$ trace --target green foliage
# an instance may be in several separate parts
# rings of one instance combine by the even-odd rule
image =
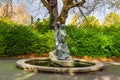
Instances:
[[[43,34],[49,31],[50,29],[49,24],[49,20],[47,19],[43,21],[37,21],[34,25],[33,27],[37,30],[39,30],[37,31]]]
[[[87,22],[85,18],[83,18],[83,20],[81,24],[83,26],[89,25],[87,24],[89,23],[90,26],[93,26],[91,27],[95,26],[99,27],[100,25],[100,23],[98,19],[94,16],[88,16],[87,18],[88,22]]]
[[[53,31],[48,31],[48,33],[43,34],[36,32],[38,33],[34,35],[36,35],[38,39],[36,39],[33,43],[32,48],[31,46],[32,50],[36,50],[32,53],[43,53],[51,51],[53,51],[53,46],[54,48],[53,44],[54,45],[53,33],[54,35]],[[39,42],[39,43],[38,44],[38,42]]]
[[[77,13],[74,13],[74,14],[69,23],[70,25],[74,25],[77,26],[78,24],[79,17]]]
[[[119,46],[120,42],[120,26],[116,25],[113,26],[113,25],[109,27],[106,27],[106,29],[104,29],[104,33],[109,36],[112,36],[113,45],[112,49],[111,53],[112,51],[112,56],[115,56],[120,57],[120,44]]]
[[[54,32],[50,31],[49,32],[44,34],[45,35],[41,34],[34,29],[33,29],[29,26],[25,26],[11,23],[10,21],[8,25],[8,22],[1,20],[0,23],[0,55],[14,55],[28,53],[26,54],[31,53],[41,53],[48,52],[52,50],[53,50],[53,33]]]
[[[120,17],[117,13],[113,12],[112,12],[108,14],[105,19],[103,23],[103,25],[107,26],[116,25],[120,25]]]
[[[83,26],[77,29],[78,28],[74,29],[76,28],[72,26],[68,26],[67,31],[68,29],[68,45],[70,49],[72,55],[79,56],[84,56],[99,57],[120,57],[120,48],[119,50],[120,45],[119,47],[120,41],[120,27],[113,27],[107,28],[107,27],[103,29],[98,28],[89,26],[85,27],[83,27]]]
[[[79,27],[79,28],[75,26],[70,25],[68,26],[67,27],[67,43],[71,53],[71,55],[79,56],[83,56],[100,57],[120,57],[120,26],[118,25],[113,25],[109,27],[104,26],[98,27],[100,28],[91,25],[87,26],[83,25]],[[53,51],[54,47],[54,31],[50,31],[48,28],[48,22],[40,22],[40,25],[43,25],[41,26],[37,26],[40,27],[39,29],[32,25],[33,26],[27,26],[16,24],[10,21],[6,20],[0,20],[0,55],[15,55],[22,54],[37,53],[39,54],[47,52]],[[35,24],[37,25],[39,22]],[[42,28],[43,27],[45,28]]]

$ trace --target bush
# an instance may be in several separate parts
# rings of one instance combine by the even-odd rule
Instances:
[[[69,26],[67,27],[68,35],[68,40],[67,38],[68,45],[70,49],[72,55],[77,56],[83,56],[98,57],[120,57],[120,52],[119,54],[120,50],[119,48],[120,46],[119,47],[120,42],[120,36],[119,34],[120,30],[115,27],[114,28],[115,29],[106,28],[102,29],[94,27],[88,26],[87,27],[85,26],[86,27],[83,26],[79,28],[78,29],[73,26]],[[114,31],[109,31],[112,30]],[[110,27],[112,28],[114,27]],[[111,30],[108,30],[109,29]]]
[[[9,23],[1,20],[0,23],[0,55],[14,55],[26,53],[28,54],[29,53],[42,53],[51,51],[53,48],[53,33],[54,32],[50,31],[49,32],[44,34],[44,35],[39,33],[35,30],[31,28],[28,26],[21,25],[12,23],[9,22]]]
[[[94,27],[90,25],[88,26],[80,26],[79,28],[75,26],[70,25],[68,26],[67,27],[67,43],[71,53],[71,55],[77,56],[81,56],[100,57],[120,57],[120,26],[116,25],[118,26],[113,25],[110,27],[103,26],[99,27]],[[12,22],[4,20],[0,20],[0,55],[15,55],[22,54],[37,53],[39,54],[48,52],[53,51],[54,47],[54,31],[50,31],[48,28],[48,23],[45,23],[46,22],[41,23],[42,24],[44,23],[44,29],[40,26],[42,28],[37,29],[29,26],[27,26],[16,24]],[[45,28],[46,27],[46,30]]]
[[[107,26],[104,30],[104,33],[109,36],[112,36],[113,46],[111,53],[113,55],[111,56],[120,57],[120,44],[119,46],[120,42],[120,26],[116,25],[113,25],[108,28]]]
[[[43,53],[53,51],[54,46],[52,45],[54,45],[53,32],[54,31],[48,31],[48,33],[42,34],[38,33],[34,35],[36,35],[38,39],[36,39],[33,43],[31,47],[33,51],[34,49],[34,53]]]
[[[46,21],[39,21],[34,24],[35,25],[31,27],[33,27],[39,32],[43,34],[49,31],[50,29],[49,25],[49,21],[45,20]]]

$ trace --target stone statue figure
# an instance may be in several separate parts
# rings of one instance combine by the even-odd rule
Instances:
[[[59,21],[57,24],[57,27],[55,27],[54,40],[54,46],[55,50],[54,51],[54,55],[56,55],[58,60],[69,60],[70,58],[70,52],[66,43],[65,42],[66,36],[66,32],[65,25],[61,25]]]

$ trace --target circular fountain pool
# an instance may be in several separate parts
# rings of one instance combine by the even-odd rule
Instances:
[[[73,62],[74,66],[70,67],[65,67],[58,65],[56,65],[52,64],[51,60],[47,57],[41,57],[37,58],[33,58],[27,59],[22,59],[17,61],[17,67],[24,69],[24,70],[37,72],[41,71],[50,72],[87,72],[94,71],[102,69],[104,65],[102,63],[95,61],[90,61],[82,60],[78,58],[73,58]]]

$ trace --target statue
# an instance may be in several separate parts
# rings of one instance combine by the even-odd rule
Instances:
[[[70,52],[66,43],[65,42],[66,36],[66,32],[65,25],[61,25],[61,24],[59,21],[57,24],[57,27],[55,27],[54,40],[54,46],[55,50],[54,51],[54,55],[56,55],[58,60],[70,60]]]
[[[49,53],[49,57],[52,62],[52,65],[57,66],[57,65],[67,67],[71,67],[75,65],[72,63],[74,63],[72,59],[71,60],[70,52],[66,43],[65,42],[66,36],[66,32],[65,25],[62,24],[62,26],[60,22],[58,22],[56,28],[55,26],[54,39],[54,51]]]

